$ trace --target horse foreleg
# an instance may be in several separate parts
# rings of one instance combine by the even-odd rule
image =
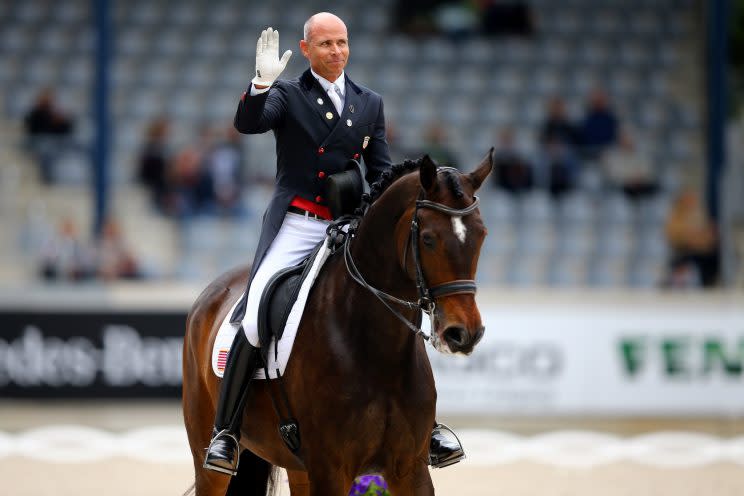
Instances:
[[[212,413],[210,409],[203,406],[199,408],[188,408],[184,410],[186,418],[187,431],[192,453],[195,475],[195,496],[222,496],[226,494],[231,479],[228,475],[205,469],[202,466],[205,454],[205,448],[209,445],[211,430],[210,426]],[[204,425],[209,426],[204,429]]]
[[[299,471],[287,470],[290,492],[291,496],[307,496],[310,494],[309,481],[307,472],[303,471]]]
[[[308,496],[347,496],[353,480],[349,480],[337,471],[324,471],[317,473],[311,470],[308,475],[309,481],[309,489]],[[293,492],[292,496],[295,496]]]
[[[202,468],[205,455],[205,448],[209,445],[214,411],[209,400],[208,391],[195,370],[189,368],[185,374],[184,387],[190,394],[184,394],[183,401],[183,411],[186,429],[194,463],[196,496],[225,496],[230,480],[229,476]]]
[[[202,468],[206,451],[211,438],[212,424],[214,417],[214,410],[208,388],[199,374],[199,368],[192,363],[184,371],[184,392],[182,404],[186,430],[193,459],[195,475],[195,496],[224,496],[227,492],[231,478],[227,475]]]
[[[224,496],[227,492],[230,481],[230,477],[228,475],[206,470],[200,467],[196,469],[195,488],[195,496]]]
[[[393,495],[429,496],[433,496],[435,493],[433,485],[427,464],[422,460],[412,472],[405,476],[400,478],[385,478],[389,486],[390,492]]]

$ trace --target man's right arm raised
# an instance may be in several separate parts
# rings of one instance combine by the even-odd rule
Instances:
[[[234,126],[240,132],[246,134],[260,134],[280,126],[282,120],[286,110],[286,96],[284,88],[277,84],[272,87],[271,90],[251,96],[250,90],[243,95],[238,105],[234,120]]]
[[[234,125],[239,132],[247,134],[259,134],[278,127],[286,109],[286,96],[282,87],[274,83],[285,67],[291,55],[291,51],[287,50],[280,59],[278,55],[279,41],[278,31],[269,28],[263,31],[257,42],[256,57],[256,74],[248,91],[244,93],[238,106],[234,121]]]

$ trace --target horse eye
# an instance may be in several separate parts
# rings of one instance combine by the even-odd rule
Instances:
[[[433,235],[431,233],[425,232],[426,233],[422,233],[422,241],[425,246],[429,248],[433,248],[435,244],[435,240]]]

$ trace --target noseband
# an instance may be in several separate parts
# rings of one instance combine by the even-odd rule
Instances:
[[[419,242],[419,234],[420,230],[418,213],[420,209],[431,209],[444,213],[451,217],[469,215],[477,209],[480,201],[476,195],[472,204],[462,209],[456,209],[443,204],[423,199],[423,190],[416,201],[409,234],[411,242],[416,275],[416,284],[419,295],[418,301],[404,300],[391,295],[371,286],[364,278],[355,264],[350,253],[351,238],[354,234],[350,224],[349,232],[344,237],[344,258],[348,273],[355,281],[368,290],[375,296],[403,323],[416,334],[427,340],[431,337],[423,332],[420,327],[403,316],[387,302],[395,303],[410,309],[419,309],[428,315],[432,323],[432,331],[434,321],[435,299],[455,294],[476,294],[476,284],[474,280],[455,280],[429,288],[426,282],[421,261]],[[404,254],[404,264],[407,257],[408,242]]]

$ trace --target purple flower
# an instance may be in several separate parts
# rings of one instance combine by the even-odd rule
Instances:
[[[381,475],[373,474],[368,475],[364,475],[356,478],[349,494],[349,496],[391,496],[387,484]]]

